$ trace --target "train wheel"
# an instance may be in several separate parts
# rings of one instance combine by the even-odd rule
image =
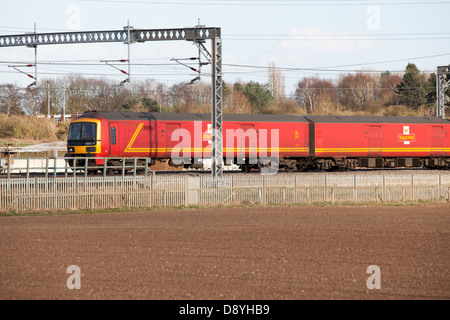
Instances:
[[[243,165],[241,167],[242,172],[245,173],[249,173],[251,169],[249,166]]]
[[[96,169],[89,169],[88,171],[87,169],[87,174],[90,176],[96,175],[98,172],[98,170]]]
[[[307,163],[303,163],[298,165],[297,164],[297,169],[302,172],[304,172],[308,170],[309,169],[309,165]]]
[[[74,163],[74,159],[67,159],[65,160],[68,167],[73,167]],[[68,153],[67,152],[64,156],[64,158],[69,158],[72,156]]]
[[[87,167],[88,165],[87,173],[89,176],[96,175],[98,173],[98,169],[89,169],[89,167],[95,167],[97,165],[95,161],[96,160],[87,160],[88,162]],[[90,155],[87,155],[87,159],[89,156]]]

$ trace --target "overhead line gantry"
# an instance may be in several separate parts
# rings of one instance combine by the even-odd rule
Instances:
[[[35,33],[12,35],[6,35],[0,36],[0,47],[13,47],[24,46],[36,48],[41,45],[74,44],[99,43],[106,43],[121,42],[125,44],[136,43],[151,41],[172,41],[179,40],[192,41],[197,44],[201,44],[206,40],[212,40],[212,45],[211,61],[212,67],[212,107],[211,112],[212,134],[212,176],[216,178],[223,178],[223,146],[222,121],[223,117],[222,106],[223,91],[222,82],[223,77],[222,66],[222,46],[221,29],[216,27],[208,27],[200,26],[189,28],[153,29],[136,29],[128,26],[121,30],[99,31],[65,32],[49,33]]]

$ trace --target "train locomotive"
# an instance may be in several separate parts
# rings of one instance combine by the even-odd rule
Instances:
[[[224,114],[223,119],[223,153],[226,164],[238,164],[244,173],[276,162],[277,167],[289,172],[295,170],[327,170],[338,169],[342,170],[360,168],[450,168],[450,120],[430,117],[329,116],[271,115],[258,114],[251,115]],[[132,158],[139,158],[138,165],[153,164],[157,161],[168,161],[170,165],[197,168],[203,168],[203,160],[211,157],[211,118],[210,114],[175,113],[116,112],[89,111],[72,120],[69,131],[66,157],[81,157],[75,165],[82,168],[87,160],[90,166],[104,167],[106,161],[106,167],[119,167]]]

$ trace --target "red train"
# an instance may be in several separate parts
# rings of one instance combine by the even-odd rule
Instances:
[[[377,168],[415,167],[438,168],[450,168],[450,121],[438,118],[426,117],[383,117],[264,115],[239,115],[225,114],[223,119],[224,159],[227,163],[239,164],[242,170],[246,172],[253,168],[260,168],[274,162],[281,168],[291,171],[296,169],[305,170],[353,169],[358,167]],[[157,161],[169,161],[169,165],[199,168],[203,166],[202,160],[211,157],[211,116],[207,114],[151,113],[105,112],[89,111],[71,121],[68,139],[68,157],[109,157],[107,166],[120,166],[124,157],[150,158],[153,165]],[[104,165],[104,159],[91,160],[91,164]],[[78,166],[84,165],[84,160],[79,160]],[[138,165],[144,165],[142,159]]]

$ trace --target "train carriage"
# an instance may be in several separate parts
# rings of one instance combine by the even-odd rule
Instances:
[[[448,160],[450,156],[450,122],[439,118],[423,117],[385,117],[363,116],[359,117],[345,116],[308,116],[311,126],[311,156],[317,159],[322,159],[324,169],[337,164],[353,167],[374,167],[378,168],[411,167],[444,167],[449,165]]]

